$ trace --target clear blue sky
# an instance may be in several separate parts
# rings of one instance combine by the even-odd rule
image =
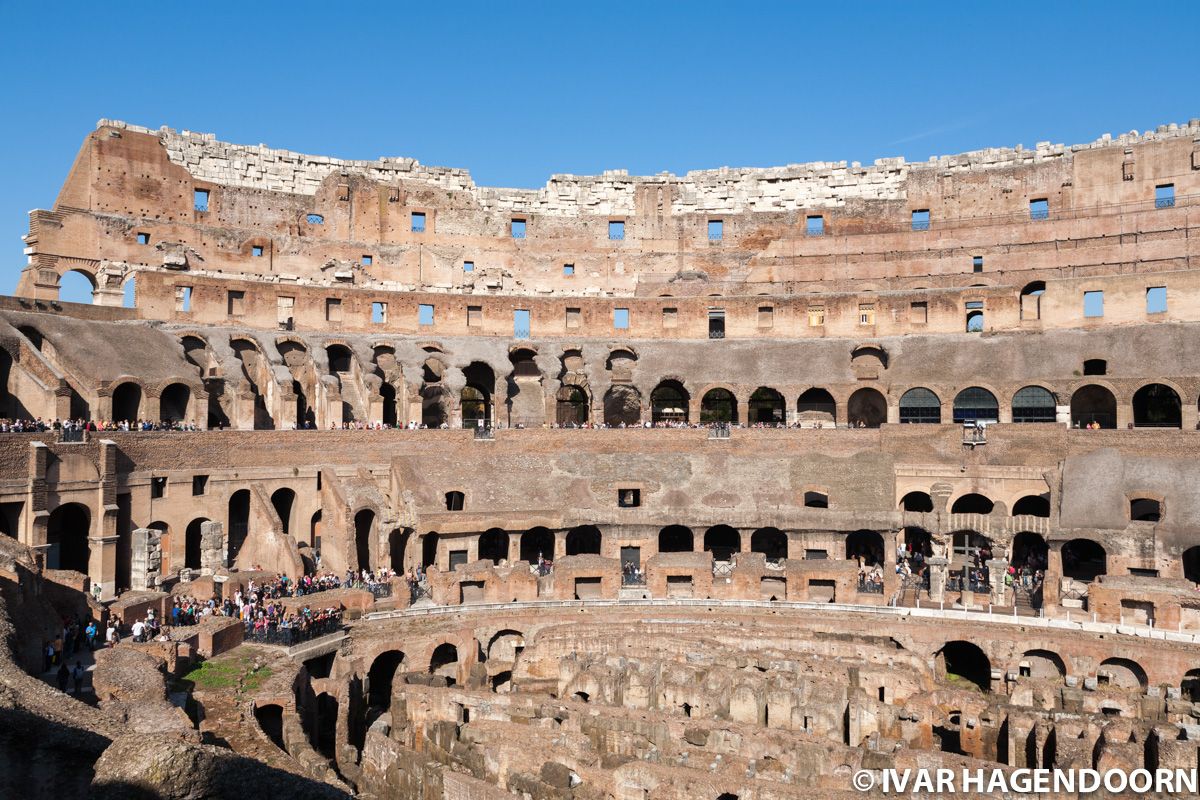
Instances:
[[[897,155],[920,161],[931,155],[1045,140],[1070,143],[1200,116],[1200,68],[1195,55],[1200,3],[1002,3],[870,3],[834,10],[840,4],[620,3],[330,3],[206,2],[50,5],[2,1],[0,103],[8,110],[0,135],[0,292],[11,292],[24,261],[21,250],[29,209],[50,207],[82,140],[101,117],[216,133],[221,139],[347,158],[411,155],[424,163],[468,168],[479,184],[535,188],[555,172],[594,173],[614,167],[641,174],[723,166],[765,166],[814,160],[863,161]]]

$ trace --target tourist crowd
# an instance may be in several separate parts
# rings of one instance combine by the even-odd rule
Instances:
[[[153,422],[149,420],[100,421],[80,419],[44,419],[39,417],[35,419],[16,419],[0,418],[0,433],[18,433],[73,432],[183,431],[200,431],[200,427],[193,424],[179,421],[169,421]]]

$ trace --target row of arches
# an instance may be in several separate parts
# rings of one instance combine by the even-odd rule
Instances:
[[[1024,515],[1043,518],[1049,518],[1051,510],[1049,492],[1036,495],[1023,495],[1012,504],[1011,516],[1020,516]],[[995,509],[995,502],[986,496],[978,493],[967,493],[956,498],[950,507],[950,514],[975,514],[990,515]],[[930,513],[934,511],[934,501],[929,493],[921,491],[913,491],[905,494],[899,502],[899,508],[904,511]]]

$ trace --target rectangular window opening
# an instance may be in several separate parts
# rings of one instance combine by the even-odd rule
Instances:
[[[151,480],[151,499],[157,499],[165,497],[167,482],[167,477],[153,477]]]
[[[531,333],[531,324],[530,311],[526,309],[518,309],[514,311],[514,337],[518,339],[526,339],[530,337]]]
[[[515,239],[522,239],[526,238],[527,227],[525,219],[513,219],[511,222],[511,236]]]
[[[1167,289],[1164,285],[1160,287],[1148,287],[1146,291],[1146,312],[1149,314],[1166,313],[1167,309]]]
[[[972,261],[973,273],[983,273],[983,256],[973,256]]]
[[[1170,208],[1175,206],[1175,188],[1173,184],[1165,184],[1156,186],[1155,191],[1155,208]]]
[[[361,264],[364,266],[369,266],[373,264],[373,256],[365,254],[361,256]]]
[[[621,330],[628,330],[630,325],[629,308],[615,308],[613,314],[613,323],[614,329]]]
[[[196,211],[207,212],[209,209],[209,200],[210,194],[209,190],[203,189],[194,189],[194,208]]]
[[[620,508],[631,508],[640,507],[640,488],[625,488],[618,490],[618,504]]]
[[[581,308],[569,307],[566,310],[565,324],[568,329],[580,328],[581,324]]]
[[[662,309],[662,319],[664,328],[673,328],[677,326],[678,322],[678,313],[677,308],[671,307],[666,307]]]
[[[825,223],[823,215],[810,215],[806,217],[806,235],[811,236],[820,236],[824,235],[825,229]]]
[[[723,238],[723,220],[709,220],[707,227],[709,241],[721,241]]]
[[[139,245],[148,245],[150,242],[150,234],[142,232],[137,233],[137,241]]]
[[[426,229],[426,214],[423,212],[412,212],[411,217],[411,231],[415,233],[423,233]]]
[[[926,324],[928,321],[928,303],[924,300],[910,303],[910,322],[914,324]]]
[[[191,308],[192,287],[188,286],[181,286],[176,288],[176,310],[182,312],[190,312]]]
[[[625,240],[625,222],[614,220],[608,222],[608,238],[611,240]]]
[[[294,297],[279,296],[277,299],[277,321],[280,328],[286,330],[291,330],[293,326]]]
[[[927,231],[930,227],[930,211],[927,209],[920,209],[911,211],[912,216],[911,225],[913,231]]]
[[[825,307],[810,307],[808,310],[809,327],[819,327],[825,324]]]
[[[467,306],[467,323],[468,327],[477,327],[481,325],[482,321],[482,306]]]
[[[1044,198],[1030,200],[1030,218],[1033,220],[1043,220],[1048,219],[1049,213],[1048,200]]]
[[[371,319],[373,324],[385,324],[387,321],[388,303],[384,302],[378,302],[372,302],[372,314]]]
[[[708,335],[710,339],[723,339],[725,336],[725,309],[710,308],[708,312]]]
[[[230,317],[244,314],[244,302],[245,292],[241,290],[229,290],[227,294],[227,313]]]
[[[208,475],[194,475],[192,481],[192,492],[193,496],[201,496],[205,494],[208,480]]]
[[[575,272],[575,265],[567,263],[563,265],[563,273],[564,277],[569,277],[574,276]]]
[[[1104,294],[1102,290],[1084,291],[1084,318],[1096,318],[1103,317],[1104,313]]]
[[[326,298],[326,321],[333,322],[342,322],[342,301],[337,298]]]
[[[875,305],[871,303],[869,304],[859,304],[859,324],[863,326],[871,325],[875,325]]]
[[[760,306],[758,309],[758,324],[760,328],[769,328],[773,327],[773,322],[774,308],[771,306]]]
[[[473,272],[475,268],[475,265],[473,261],[463,261],[463,272]]]
[[[253,245],[252,248],[252,257],[262,257],[264,253],[264,248],[260,245]]]
[[[418,324],[421,326],[432,326],[434,323],[434,315],[435,309],[433,305],[429,304],[418,304]]]

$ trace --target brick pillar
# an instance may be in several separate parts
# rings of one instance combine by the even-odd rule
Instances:
[[[988,568],[991,587],[991,601],[992,605],[1004,606],[1008,605],[1007,598],[1008,593],[1005,581],[1005,577],[1007,573],[1008,563],[1007,559],[991,559],[986,562]]]
[[[945,590],[948,573],[948,559],[940,556],[933,556],[926,559],[926,563],[929,573],[929,595],[932,602],[942,602],[945,598]]]

